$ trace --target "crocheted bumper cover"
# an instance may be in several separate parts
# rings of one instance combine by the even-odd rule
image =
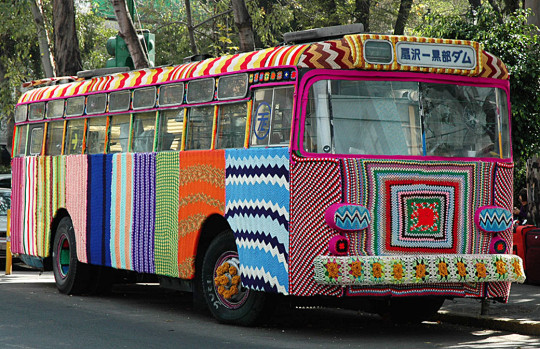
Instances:
[[[493,255],[479,254],[458,255],[387,256],[317,256],[314,261],[315,281],[321,284],[332,285],[370,285],[393,284],[422,284],[454,282],[493,282],[502,281],[523,283],[525,279],[522,262],[520,258],[514,255],[502,254]]]

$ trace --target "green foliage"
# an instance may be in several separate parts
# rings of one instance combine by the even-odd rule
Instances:
[[[540,150],[540,39],[537,26],[527,24],[527,18],[531,12],[527,10],[518,10],[513,13],[503,16],[488,6],[483,6],[476,12],[470,11],[462,16],[445,16],[434,14],[425,17],[424,23],[417,28],[417,33],[426,36],[472,40],[480,42],[485,50],[498,56],[506,65],[510,73],[511,98],[512,110],[512,131],[514,160],[516,165],[515,178],[515,188],[521,188],[525,186],[525,161],[533,155],[538,155]]]
[[[78,37],[83,67],[84,70],[105,67],[105,63],[109,57],[110,58],[106,50],[106,43],[108,38],[116,35],[117,31],[111,28],[106,26],[105,19],[98,17],[94,11],[90,10],[91,11],[76,11],[76,17],[77,33]]]

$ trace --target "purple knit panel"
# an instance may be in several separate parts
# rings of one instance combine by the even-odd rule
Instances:
[[[134,171],[133,214],[132,259],[134,270],[138,272],[151,273],[155,273],[154,252],[154,247],[156,192],[155,183],[156,161],[155,153],[140,153],[134,155]]]

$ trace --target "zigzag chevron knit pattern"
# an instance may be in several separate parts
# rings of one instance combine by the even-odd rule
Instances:
[[[279,148],[267,149],[235,150],[226,150],[226,205],[225,216],[229,222],[235,235],[239,256],[242,263],[240,269],[243,284],[253,289],[284,294],[289,294],[288,267],[289,245],[289,150],[285,148]]]

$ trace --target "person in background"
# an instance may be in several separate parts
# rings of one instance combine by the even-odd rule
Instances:
[[[519,201],[521,205],[521,207],[520,208],[514,207],[513,212],[514,219],[518,221],[518,224],[523,224],[526,222],[528,213],[528,209],[527,192],[525,188],[524,188],[520,190],[519,195]]]

